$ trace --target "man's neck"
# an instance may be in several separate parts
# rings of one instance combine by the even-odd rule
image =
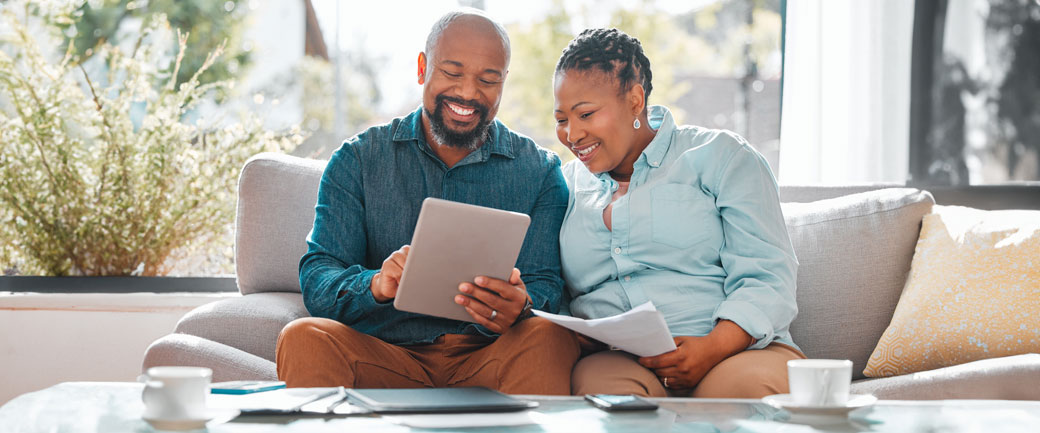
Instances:
[[[430,121],[425,112],[421,115],[422,127],[426,141],[433,152],[448,168],[451,168],[472,152],[480,148],[472,150],[448,145],[440,142],[435,138],[430,125]]]

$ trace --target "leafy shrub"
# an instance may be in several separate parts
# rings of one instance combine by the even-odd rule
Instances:
[[[70,48],[60,62],[49,61],[21,19],[8,7],[0,9],[0,28],[8,27],[8,38],[0,43],[0,270],[47,275],[164,275],[170,264],[219,240],[233,220],[235,209],[235,186],[240,168],[249,157],[261,151],[286,151],[303,141],[296,127],[287,135],[266,131],[256,117],[244,114],[239,122],[218,124],[217,119],[205,119],[208,127],[186,122],[196,104],[216,90],[233,86],[227,80],[200,86],[198,79],[221,53],[220,48],[210,54],[188,82],[174,84],[186,52],[187,37],[178,31],[179,50],[173,62],[156,41],[169,26],[161,14],[146,24],[132,51],[105,44],[94,55],[98,68],[86,68]],[[54,30],[61,21],[44,18],[39,25]],[[87,69],[100,69],[101,73],[89,74]]]

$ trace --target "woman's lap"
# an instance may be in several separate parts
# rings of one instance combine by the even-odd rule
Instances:
[[[620,351],[608,351],[598,352],[581,359],[575,367],[572,377],[572,392],[579,395],[596,393],[631,394],[654,397],[740,398],[760,398],[770,394],[787,393],[787,379],[786,360],[806,358],[803,354],[790,346],[774,342],[763,349],[745,351],[726,359],[710,370],[696,387],[691,389],[666,389],[653,372],[638,363],[635,356]]]

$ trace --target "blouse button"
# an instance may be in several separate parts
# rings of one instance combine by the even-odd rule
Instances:
[[[629,281],[631,280],[631,276],[630,275],[626,275],[625,277],[624,275],[624,281],[628,282]]]
[[[613,251],[614,251],[615,254],[621,254],[621,250],[622,251],[620,247],[615,247]]]

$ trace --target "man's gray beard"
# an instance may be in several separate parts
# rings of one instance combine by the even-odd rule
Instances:
[[[432,122],[431,131],[434,138],[438,143],[449,147],[458,148],[471,151],[477,149],[489,136],[489,126],[484,128],[484,133],[479,135],[475,135],[467,141],[461,142],[456,139],[450,139],[445,134],[441,127],[436,122]]]
[[[424,107],[423,109],[430,120],[430,129],[434,139],[440,144],[447,146],[471,151],[476,149],[489,138],[489,129],[494,120],[487,120],[481,117],[483,121],[478,123],[473,132],[462,133],[451,131],[443,120],[443,104],[438,103],[438,108],[432,112]]]

